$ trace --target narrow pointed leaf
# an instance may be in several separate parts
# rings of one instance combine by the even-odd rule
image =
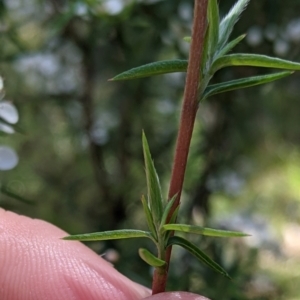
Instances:
[[[203,51],[201,63],[201,72],[204,77],[210,67],[210,62],[209,49],[209,45],[210,41],[209,40],[209,27],[210,25],[208,23],[205,34],[204,39]]]
[[[107,231],[84,234],[72,235],[62,238],[65,240],[72,240],[87,241],[91,241],[112,240],[118,239],[137,238],[148,238],[152,239],[150,232],[138,230],[129,229],[125,229],[123,230],[119,230]]]
[[[155,239],[157,240],[157,235],[156,230],[151,213],[151,212],[148,205],[146,200],[144,196],[144,194],[141,199],[145,215],[146,215],[147,223],[150,231]]]
[[[185,239],[181,237],[175,236],[174,236],[169,239],[167,246],[176,245],[178,245],[189,251],[192,254],[199,260],[203,263],[208,266],[215,271],[221,274],[230,279],[231,279],[228,273],[218,264],[209,257],[194,244]]]
[[[217,53],[217,57],[219,57],[223,56],[229,52],[238,44],[245,38],[246,34],[242,34],[244,35],[241,35],[235,39],[231,41],[227,44]]]
[[[209,39],[209,44],[208,49],[210,57],[213,57],[217,49],[217,47],[219,36],[219,12],[217,0],[209,0],[208,7],[208,22],[209,26],[208,28],[209,34],[208,41]]]
[[[171,219],[170,218],[170,223],[174,224],[177,218],[178,213],[179,209],[180,206],[178,206],[173,213]]]
[[[216,94],[229,91],[243,88],[247,88],[249,87],[267,83],[277,80],[292,74],[294,72],[290,71],[285,71],[287,72],[280,72],[272,74],[257,76],[249,77],[230,81],[221,83],[219,84],[209,85],[204,92],[202,99],[204,99]]]
[[[300,63],[290,61],[263,55],[253,54],[233,54],[229,55],[226,55],[217,59],[214,63],[212,67],[212,75],[218,70],[225,67],[236,66],[253,66],[258,67],[273,68],[291,70],[300,70]]]
[[[163,61],[160,61],[151,63],[138,67],[131,69],[120,74],[110,79],[110,81],[127,80],[142,78],[169,73],[180,72],[186,72],[187,68],[188,62],[187,60],[167,60]]]
[[[147,249],[141,248],[139,250],[139,255],[141,258],[143,260],[148,264],[153,267],[161,267],[165,265],[166,263],[166,262],[160,259],[155,256],[150,252]]]
[[[147,182],[148,194],[148,202],[155,226],[158,230],[161,220],[163,213],[163,201],[159,179],[153,162],[151,156],[149,146],[145,135],[143,131],[142,139],[144,158],[145,162],[145,166]]]
[[[161,228],[166,231],[177,231],[189,233],[205,235],[205,236],[220,237],[243,237],[248,236],[250,235],[241,232],[231,231],[220,230],[214,229],[198,226],[183,224],[166,224]]]
[[[167,218],[174,203],[177,197],[177,194],[173,196],[167,203],[164,209],[163,215],[161,219],[161,226],[163,226],[166,222]]]
[[[176,222],[177,216],[179,209],[179,205],[175,210],[170,220],[170,223],[173,224]],[[165,238],[166,244],[172,234],[173,231],[167,231],[165,234]]]
[[[231,33],[242,12],[244,11],[247,6],[250,0],[239,0],[231,9],[227,15],[223,18],[220,24],[219,35],[218,49],[222,49],[225,45],[228,40]]]

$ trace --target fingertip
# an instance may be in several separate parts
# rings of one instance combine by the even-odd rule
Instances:
[[[131,300],[144,298],[150,294],[149,290],[133,282],[121,274],[102,258],[80,242],[61,240],[67,233],[51,224],[41,220],[33,219],[0,209],[0,280],[1,284],[0,295],[0,300],[17,299],[27,299],[36,300],[41,299],[54,300],[59,299],[94,300]]]

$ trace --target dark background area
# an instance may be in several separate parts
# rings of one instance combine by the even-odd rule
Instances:
[[[182,38],[190,35],[193,0],[140,1],[122,0],[79,0],[75,1],[51,0],[1,0],[0,5],[0,73],[4,80],[6,100],[12,101],[18,110],[20,119],[17,125],[21,133],[0,136],[0,144],[10,146],[18,153],[19,163],[15,168],[0,174],[1,186],[0,205],[6,209],[35,218],[40,218],[55,224],[72,234],[126,228],[146,229],[140,198],[146,191],[140,132],[145,131],[166,196],[168,188],[185,78],[184,74],[173,74],[131,81],[111,82],[106,81],[121,72],[139,65],[163,59],[187,58],[189,46]],[[183,222],[249,232],[253,237],[242,239],[222,239],[189,237],[229,272],[233,279],[229,281],[199,264],[188,254],[174,248],[168,289],[195,291],[213,299],[277,299],[294,300],[299,298],[300,264],[300,125],[300,72],[267,85],[221,94],[201,103],[194,132],[185,182],[179,220]],[[233,51],[271,55],[300,62],[300,0],[252,0],[236,26],[231,38],[247,32],[247,37]],[[111,260],[117,269],[138,282],[151,286],[151,270],[137,255],[138,247],[150,247],[145,240],[127,240],[91,243],[87,245]],[[214,83],[242,77],[271,72],[265,69],[242,67],[221,69],[213,79]],[[222,0],[220,4],[221,15],[225,14],[235,2]]]

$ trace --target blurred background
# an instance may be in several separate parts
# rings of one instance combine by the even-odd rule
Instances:
[[[165,194],[167,193],[185,78],[185,74],[173,74],[125,82],[107,82],[116,74],[139,65],[163,59],[187,58],[189,46],[182,38],[190,35],[193,0],[1,0],[0,5],[0,74],[3,79],[4,90],[1,95],[0,128],[0,178],[1,184],[0,205],[6,209],[35,218],[41,218],[54,224],[73,234],[125,228],[146,229],[140,198],[146,189],[141,143],[141,131],[145,130]],[[300,117],[300,72],[267,85],[221,94],[201,103],[194,132],[185,182],[179,221],[219,228],[245,231],[253,236],[242,239],[222,239],[189,237],[227,270],[234,279],[229,281],[199,264],[188,254],[174,247],[168,289],[193,291],[214,299],[274,299],[297,300],[300,294]],[[300,62],[300,0],[261,0],[252,1],[235,28],[232,38],[247,32],[247,38],[233,51],[271,55]],[[148,242],[132,240],[89,243],[90,247],[110,260],[120,272],[144,285],[151,286],[151,269],[138,258],[137,249],[142,246],[152,249]],[[215,83],[236,78],[271,72],[265,68],[225,68],[212,79]],[[220,2],[221,15],[225,14],[236,1],[224,0]]]

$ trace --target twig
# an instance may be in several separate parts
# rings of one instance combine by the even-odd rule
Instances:
[[[192,33],[192,38],[189,61],[187,73],[183,104],[177,140],[174,160],[168,198],[170,199],[177,194],[177,198],[170,212],[167,222],[169,222],[170,217],[180,203],[180,199],[184,178],[189,150],[195,120],[198,106],[198,89],[200,77],[200,71],[204,41],[204,39],[207,23],[207,10],[208,0],[195,0],[194,9],[194,17]],[[166,259],[167,265],[165,268],[155,270],[153,278],[152,290],[152,294],[160,293],[165,291],[168,273],[168,269],[171,253],[171,247],[169,247],[166,252]]]

